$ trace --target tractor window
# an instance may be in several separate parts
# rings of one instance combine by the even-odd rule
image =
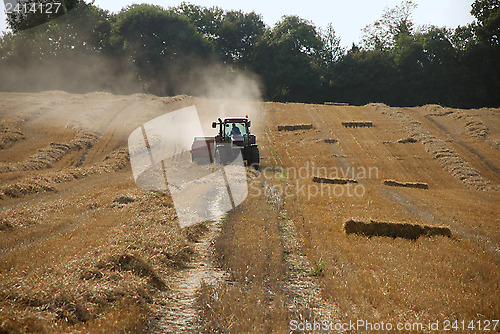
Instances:
[[[248,135],[246,123],[241,122],[243,123],[226,123],[225,126],[225,135],[229,137],[231,137],[234,135],[240,135],[244,136]]]

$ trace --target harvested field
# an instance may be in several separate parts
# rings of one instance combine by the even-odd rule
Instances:
[[[415,240],[422,236],[432,237],[433,236],[442,236],[451,237],[451,232],[449,228],[405,223],[397,223],[379,222],[371,221],[368,223],[349,220],[344,225],[344,229],[347,234],[356,234],[370,237],[375,236],[380,236],[396,238],[402,238]]]
[[[401,182],[393,180],[385,180],[383,185],[398,187],[414,188],[421,189],[427,189],[429,188],[427,183],[417,182]]]
[[[473,189],[484,190],[492,189],[497,187],[481,174],[478,170],[465,160],[461,154],[457,152],[457,148],[452,148],[447,139],[443,139],[439,126],[436,129],[441,138],[434,134],[421,123],[426,119],[418,114],[418,121],[413,119],[411,115],[399,110],[388,108],[382,112],[387,113],[392,118],[397,119],[403,128],[406,130],[410,137],[419,140],[424,146],[427,152],[440,162],[451,174]],[[477,153],[471,152],[471,153],[477,157]],[[412,116],[416,113],[412,111]]]
[[[40,149],[35,155],[28,157],[25,161],[14,163],[0,163],[0,173],[1,173],[25,170],[39,170],[54,167],[54,164],[62,159],[66,155],[72,151],[83,151],[82,155],[97,142],[98,138],[96,134],[84,131],[77,131],[75,138],[67,143],[57,143],[51,142],[47,147]]]
[[[462,110],[428,106],[413,108],[392,108],[382,104],[360,106],[215,100],[181,96],[163,98],[142,94],[121,96],[101,92],[82,95],[61,92],[0,93],[0,326],[0,332],[111,333],[191,333],[195,332],[280,333],[291,332],[290,321],[326,320],[336,323],[353,321],[426,323],[451,319],[481,321],[499,319],[500,241],[498,206],[500,202],[500,121],[498,109]],[[204,133],[193,136],[214,136],[211,122],[218,117],[249,113],[260,149],[261,167],[258,171],[247,168],[248,196],[242,204],[221,217],[181,230],[176,209],[169,191],[144,191],[134,184],[127,145],[130,132],[158,116],[196,104]],[[188,194],[210,198],[210,209],[219,212],[219,184],[194,178],[199,191]],[[192,164],[176,171],[187,177],[198,170],[204,176],[213,173],[210,165]],[[366,131],[342,126],[344,120],[369,120],[374,126]],[[400,180],[420,180],[429,185],[424,192],[410,187],[424,185]]]
[[[30,176],[23,178],[17,179],[13,182],[9,182],[0,187],[0,199],[5,196],[13,198],[23,197],[28,195],[50,191],[56,191],[56,186],[61,183],[66,182],[70,182],[74,180],[84,178],[94,174],[102,174],[119,171],[128,165],[129,159],[128,152],[123,149],[111,153],[104,158],[104,162],[98,163],[92,166],[84,168],[68,168],[62,171],[51,171],[45,174],[38,176]]]

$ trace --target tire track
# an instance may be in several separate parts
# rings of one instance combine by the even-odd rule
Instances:
[[[158,298],[158,306],[155,311],[158,321],[155,325],[158,333],[192,333],[197,331],[201,326],[201,320],[197,304],[197,300],[200,290],[204,284],[211,285],[217,285],[222,281],[227,279],[228,274],[214,265],[213,256],[213,245],[221,230],[221,222],[205,223],[208,230],[198,242],[194,246],[195,257],[187,269],[181,269],[169,277],[166,281],[169,291],[161,294]]]
[[[288,305],[288,309],[295,319],[303,319],[305,311],[309,312],[308,316],[325,321],[330,321],[333,323],[339,320],[337,308],[323,299],[321,289],[310,274],[315,269],[305,254],[296,231],[295,222],[291,219],[283,219],[278,222],[281,233],[281,238],[286,255],[285,259],[289,269],[286,281],[285,294],[290,302]],[[266,202],[271,204],[275,209],[279,210],[278,216],[283,217],[287,217],[287,213],[284,207],[284,199],[279,192],[273,192],[264,179],[262,187],[266,188],[263,194],[266,194]],[[283,163],[277,151],[270,150],[271,158],[277,166],[283,167]],[[276,142],[269,127],[265,127],[264,135],[267,140],[268,144]]]
[[[215,242],[222,230],[222,220],[205,222],[201,228],[206,227],[206,230],[193,246],[194,256],[188,267],[177,271],[166,280],[168,291],[161,293],[156,299],[156,308],[154,311],[156,320],[155,327],[157,333],[192,333],[198,331],[201,326],[201,320],[199,308],[197,302],[200,290],[205,284],[213,286],[219,284],[223,281],[228,279],[229,274],[215,265],[214,253],[215,255],[214,246]],[[209,196],[213,199],[211,207],[213,216],[219,216],[224,213],[217,200],[218,196]],[[200,185],[199,180],[193,180],[198,185],[208,187],[206,191],[212,191],[215,186],[218,193],[226,191],[225,187],[209,183]]]

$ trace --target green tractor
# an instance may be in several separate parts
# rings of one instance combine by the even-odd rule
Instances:
[[[256,141],[256,137],[250,133],[251,121],[247,117],[230,117],[223,120],[220,117],[217,122],[212,122],[212,128],[218,128],[220,132],[214,137],[196,137],[191,150],[192,156],[192,160],[197,162],[208,159],[212,162],[212,156],[216,163],[226,165],[231,163],[241,153],[243,158],[247,163],[247,165],[257,169],[259,168],[259,150]]]

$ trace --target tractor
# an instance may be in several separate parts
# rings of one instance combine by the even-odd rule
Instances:
[[[259,150],[256,141],[256,137],[250,133],[251,122],[247,115],[244,117],[230,117],[223,120],[219,117],[218,121],[212,123],[212,128],[218,128],[218,134],[214,137],[195,137],[191,150],[192,158],[193,162],[201,163],[206,162],[226,165],[232,162],[241,153],[248,166],[251,166],[258,170],[259,166]]]

